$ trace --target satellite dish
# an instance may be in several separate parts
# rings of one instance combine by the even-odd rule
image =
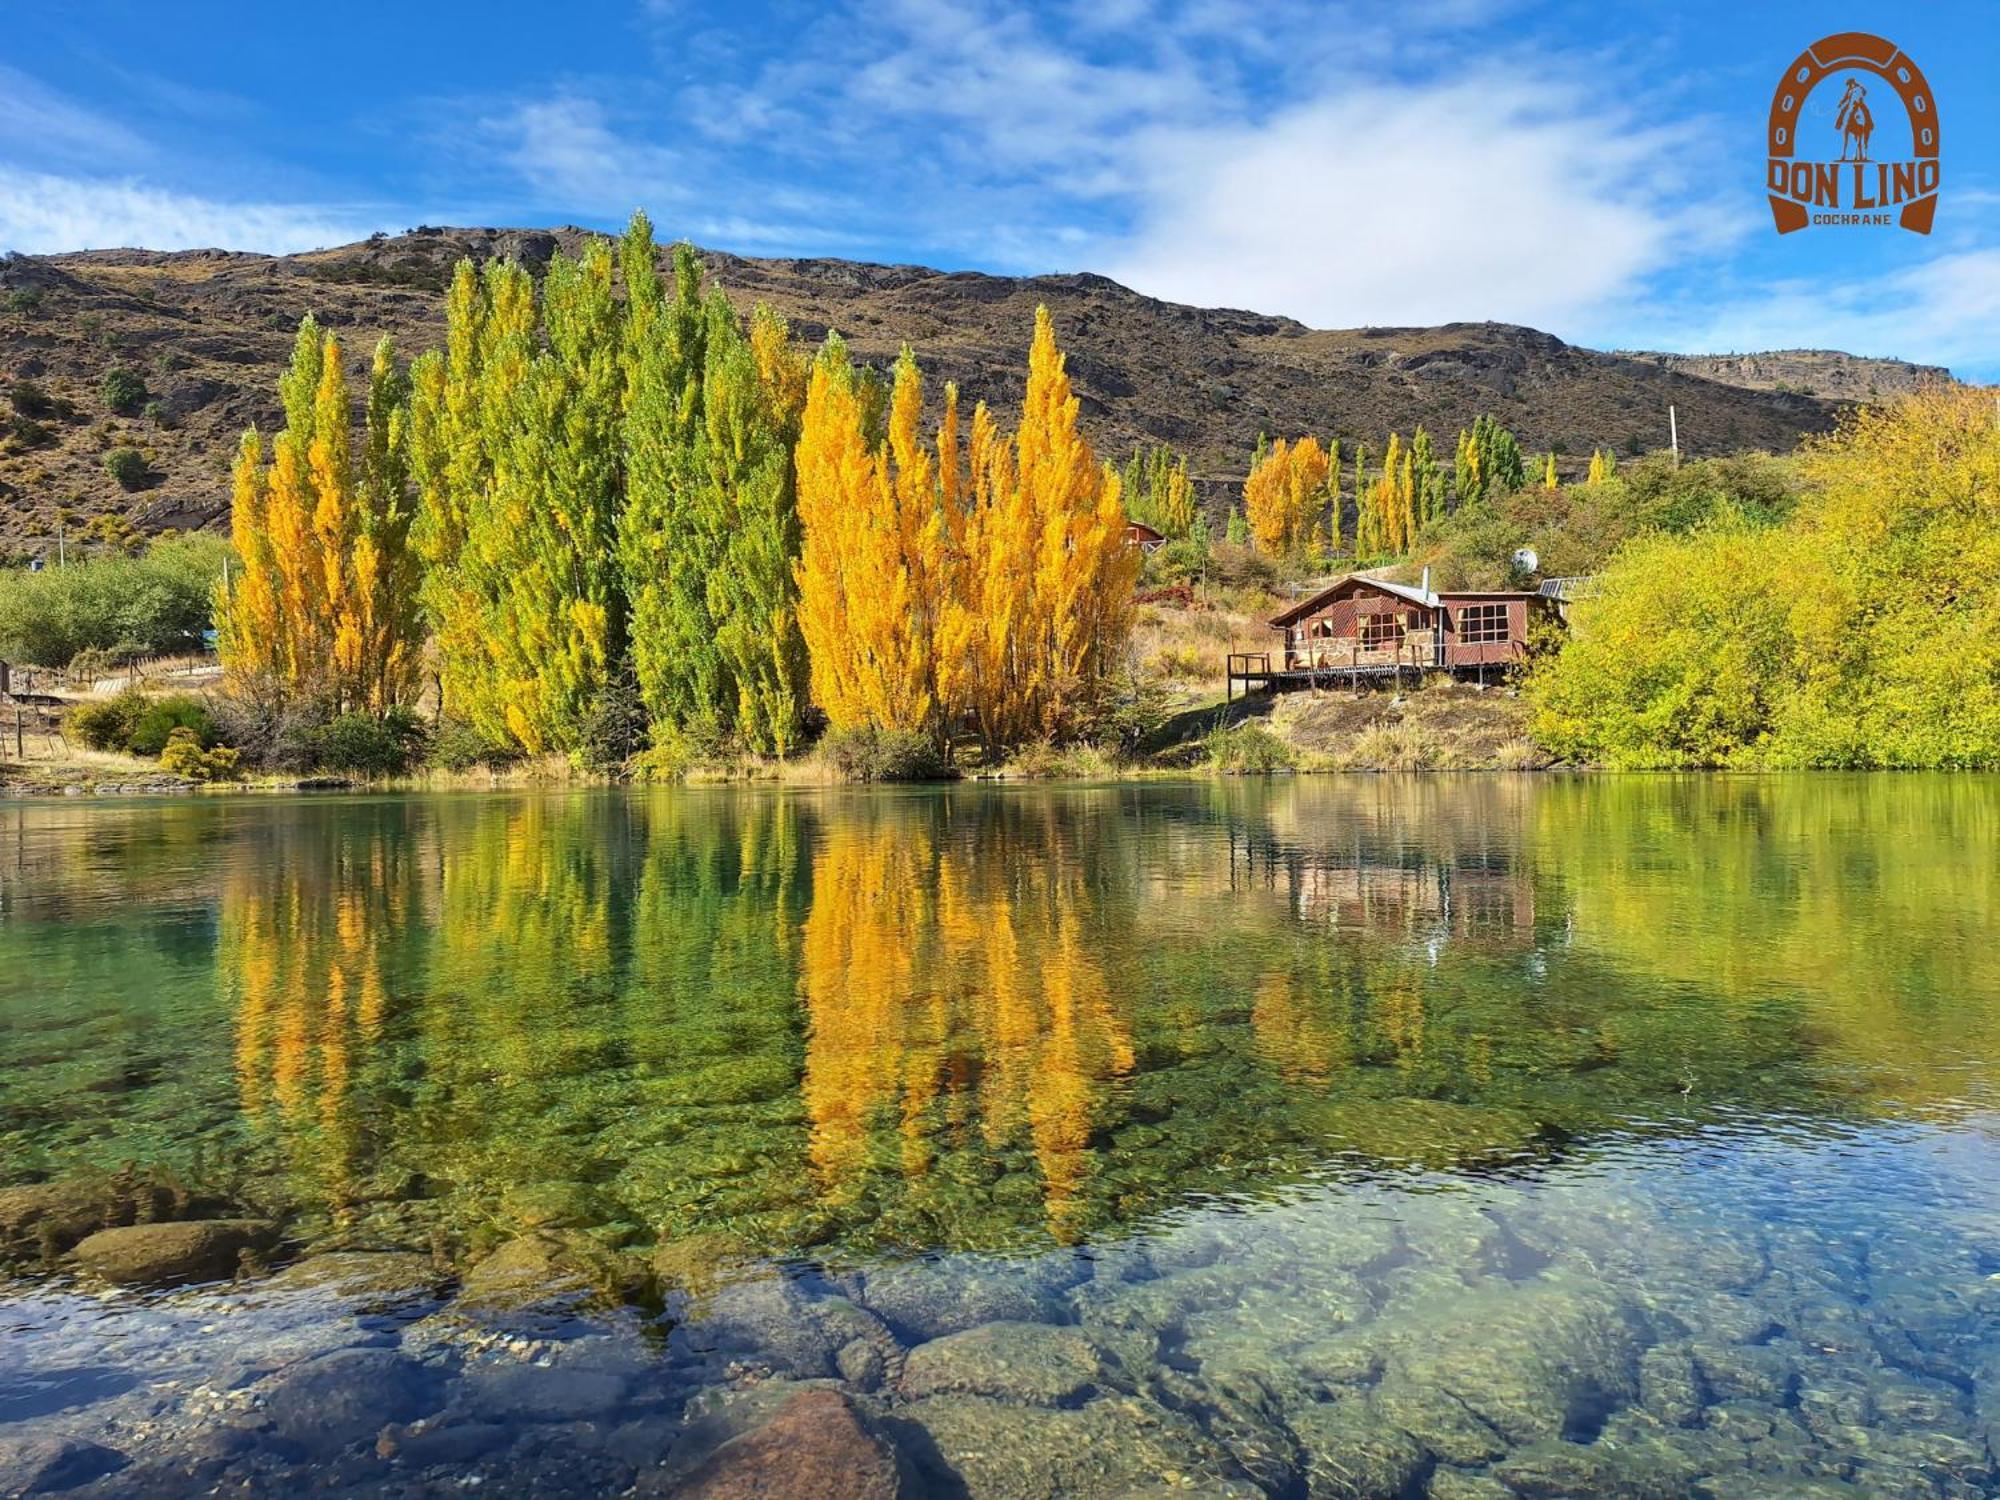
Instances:
[[[1512,560],[1515,567],[1525,573],[1532,573],[1538,570],[1539,560],[1536,550],[1529,547],[1521,547],[1513,553]]]

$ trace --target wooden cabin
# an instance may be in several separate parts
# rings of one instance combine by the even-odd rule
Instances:
[[[1434,592],[1426,581],[1414,587],[1352,573],[1272,617],[1269,624],[1283,639],[1270,653],[1232,653],[1228,665],[1230,696],[1239,684],[1274,691],[1436,671],[1483,676],[1507,669],[1525,658],[1529,625],[1535,611],[1550,607],[1538,593],[1519,591]]]
[[[1126,545],[1138,548],[1143,553],[1150,554],[1164,546],[1168,539],[1164,533],[1142,521],[1128,520],[1126,528]]]

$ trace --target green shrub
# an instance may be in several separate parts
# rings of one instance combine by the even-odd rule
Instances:
[[[829,765],[845,779],[872,782],[919,781],[941,779],[951,775],[947,762],[930,739],[916,732],[888,730],[873,725],[828,733],[820,747]]]
[[[42,289],[33,285],[10,289],[5,298],[6,309],[10,312],[31,316],[39,310],[43,299]]]
[[[184,728],[193,733],[203,748],[212,747],[220,739],[216,723],[204,701],[189,695],[180,694],[144,700],[125,738],[124,748],[137,755],[152,757],[160,755],[174,731]]]
[[[438,720],[429,733],[427,760],[430,765],[450,772],[466,772],[478,766],[501,764],[516,758],[519,752],[512,747],[494,745],[465,721],[448,717]]]
[[[128,416],[138,414],[149,397],[148,387],[143,374],[135,368],[120,365],[108,371],[101,386],[105,406],[114,413]]]
[[[1804,446],[1796,467],[1808,485],[1795,516],[1775,527],[1728,508],[1690,535],[1660,531],[1633,540],[1601,575],[1598,591],[1573,608],[1571,643],[1532,670],[1528,690],[1536,739],[1561,758],[1619,768],[1985,768],[2000,765],[2000,517],[2000,440],[1989,391],[1966,387],[1927,391],[1846,417],[1836,436]]]
[[[212,701],[221,739],[238,749],[248,763],[269,770],[304,774],[315,767],[319,735],[333,716],[331,707],[311,697],[301,698],[277,677],[239,672],[231,675]]]
[[[644,747],[648,722],[636,675],[628,662],[621,671],[613,675],[600,691],[592,711],[583,724],[579,760],[586,769],[603,772],[621,767]]]
[[[238,751],[226,746],[204,747],[196,731],[186,727],[176,727],[171,732],[159,756],[162,768],[177,775],[198,781],[236,780],[241,774]]]
[[[1294,758],[1291,748],[1263,724],[1245,722],[1229,727],[1219,720],[1204,740],[1207,762],[1216,770],[1252,773],[1267,773],[1293,766]]]
[[[71,560],[68,567],[0,572],[0,659],[60,668],[84,651],[166,654],[199,650],[211,622],[213,595],[229,553],[228,543],[214,536],[194,535],[158,541],[140,555]]]
[[[50,418],[62,415],[62,403],[50,395],[32,380],[23,378],[13,381],[9,387],[9,397],[16,412],[24,416],[35,418]]]
[[[1119,760],[1131,758],[1166,725],[1174,698],[1159,676],[1131,672],[1107,696],[1091,722],[1085,737]]]
[[[104,455],[103,465],[107,473],[126,491],[135,491],[143,487],[149,478],[150,470],[145,458],[138,450],[128,446],[120,446],[112,449]]]
[[[54,440],[54,434],[44,424],[31,417],[18,413],[8,422],[8,433],[22,448],[35,448],[45,446]]]
[[[1597,484],[1569,484],[1551,492],[1536,484],[1509,494],[1490,494],[1424,529],[1412,561],[1430,564],[1435,585],[1448,588],[1515,588],[1528,582],[1512,562],[1517,549],[1528,547],[1537,552],[1542,575],[1591,574],[1602,569],[1626,542],[1654,533],[1687,534],[1722,521],[1768,527],[1783,521],[1794,508],[1799,481],[1796,460],[1759,455],[1690,460],[1676,467],[1668,454],[1649,454],[1619,468],[1613,477]]]
[[[1022,779],[1105,779],[1116,775],[1117,763],[1112,753],[1106,749],[1087,744],[1056,745],[1046,740],[1020,747],[1004,763],[1006,776]]]
[[[93,750],[104,751],[124,749],[129,742],[133,728],[147,701],[142,693],[128,690],[113,698],[79,704],[68,711],[63,722],[67,736]]]
[[[315,739],[314,760],[320,768],[374,777],[406,774],[424,754],[424,726],[412,710],[399,706],[380,718],[359,711],[337,715],[321,729]]]

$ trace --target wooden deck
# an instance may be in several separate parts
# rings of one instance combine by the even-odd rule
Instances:
[[[1274,666],[1271,652],[1230,653],[1227,659],[1226,701],[1233,701],[1240,684],[1241,692],[1354,687],[1387,679],[1420,681],[1425,672],[1438,670],[1434,648],[1427,636],[1423,642],[1409,641],[1400,649],[1366,650],[1351,642],[1316,644],[1309,650],[1292,648],[1283,652],[1280,662]]]

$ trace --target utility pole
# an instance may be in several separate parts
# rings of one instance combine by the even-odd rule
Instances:
[[[1670,424],[1670,441],[1673,465],[1677,470],[1679,461],[1678,437],[1677,428],[1677,415],[1675,406],[1670,404],[1669,410]]]

